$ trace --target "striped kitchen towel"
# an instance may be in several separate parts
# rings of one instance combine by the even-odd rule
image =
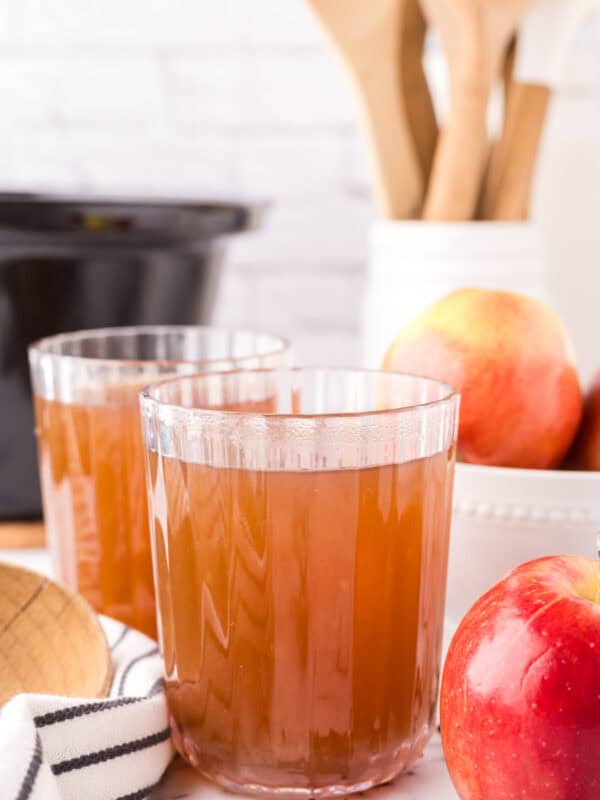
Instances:
[[[111,648],[113,663],[113,681],[109,698],[102,700],[85,700],[43,695],[18,695],[0,710],[0,799],[5,800],[145,800],[160,780],[173,755],[162,677],[162,662],[155,642],[138,632],[110,619],[100,617]]]

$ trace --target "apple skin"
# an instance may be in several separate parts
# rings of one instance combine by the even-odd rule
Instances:
[[[575,442],[573,450],[568,459],[567,463],[568,467],[577,470],[600,471],[600,371],[598,371],[585,398],[583,418]]]
[[[600,788],[600,563],[583,557],[563,556],[535,560],[518,567],[477,601],[461,623],[450,646],[444,670],[441,693],[441,729],[447,765],[461,800],[599,800]]]
[[[383,369],[424,375],[449,383],[461,392],[461,409],[458,444],[459,460],[484,465],[545,469],[559,466],[571,446],[581,419],[583,400],[571,344],[563,325],[554,311],[542,303],[526,296],[502,291],[463,289],[445,296],[400,331],[386,354]]]

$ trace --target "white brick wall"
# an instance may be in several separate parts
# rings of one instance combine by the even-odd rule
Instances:
[[[349,363],[357,359],[358,313],[367,228],[373,213],[362,148],[355,128],[353,98],[347,81],[302,0],[68,0],[3,0],[0,11],[0,188],[45,188],[202,196],[216,194],[270,200],[273,206],[262,232],[238,240],[231,248],[217,308],[217,320],[279,330],[293,338],[301,360]],[[600,186],[600,152],[595,144],[600,130],[600,37],[598,24],[581,42],[573,82],[555,108],[552,135],[547,143],[539,212],[560,234],[564,254],[569,231],[577,229],[590,255],[600,242],[592,199]],[[592,297],[600,288],[587,273],[581,279],[587,290],[582,303],[592,314]],[[562,184],[571,182],[573,203],[560,196]],[[572,323],[581,328],[587,315],[577,312]],[[572,162],[572,141],[577,141],[578,160]]]

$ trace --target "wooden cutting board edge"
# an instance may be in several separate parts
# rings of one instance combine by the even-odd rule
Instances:
[[[32,522],[0,522],[0,549],[21,549],[42,548],[46,546],[44,524],[41,520]]]

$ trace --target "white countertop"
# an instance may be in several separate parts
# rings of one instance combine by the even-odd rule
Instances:
[[[437,734],[428,747],[424,757],[406,774],[390,785],[362,794],[363,798],[371,795],[379,800],[457,800],[457,796],[451,784],[445,765],[439,736]],[[193,770],[177,759],[168,771],[162,784],[151,796],[151,800],[220,800],[232,796],[200,778]],[[52,573],[46,550],[0,550],[0,560],[19,564],[47,574]]]

